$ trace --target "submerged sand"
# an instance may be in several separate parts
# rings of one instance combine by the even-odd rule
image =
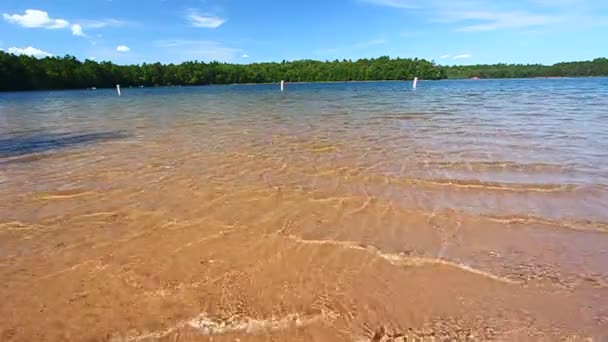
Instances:
[[[521,194],[522,190],[478,184],[424,182],[375,172],[380,163],[362,167],[346,157],[338,162],[333,157],[352,148],[329,141],[322,145],[294,136],[275,136],[272,151],[260,145],[262,141],[242,133],[219,150],[173,140],[168,134],[142,144],[133,140],[108,142],[89,148],[58,152],[24,164],[12,161],[3,171],[8,175],[21,175],[4,184],[0,229],[0,318],[2,341],[84,340],[129,341],[165,340],[262,341],[374,341],[428,339],[516,340],[608,338],[608,232],[601,222],[482,213],[445,207],[429,210],[419,198],[438,203],[451,196],[491,196],[496,199]],[[533,187],[524,190],[523,196],[563,196]]]
[[[1,149],[0,165],[0,341],[251,341],[602,340],[608,339],[608,191],[601,147],[602,120],[584,129],[598,132],[579,136],[577,117],[555,111],[575,100],[559,95],[541,104],[546,116],[528,116],[528,108],[537,108],[538,94],[517,93],[508,83],[491,95],[453,87],[409,95],[372,88],[334,89],[332,94],[311,90],[279,95],[239,89],[178,90],[194,94],[133,93],[118,100],[98,97],[70,99],[71,94],[51,94],[31,109],[32,124],[19,105],[4,105],[8,126],[48,125],[68,131],[68,135],[52,135],[53,149],[45,150],[37,130],[17,142],[37,143],[25,152]],[[427,115],[404,111],[413,106],[429,109]],[[56,116],[46,121],[35,118],[45,110]],[[551,83],[551,94],[560,92]],[[70,137],[75,132],[92,134]]]

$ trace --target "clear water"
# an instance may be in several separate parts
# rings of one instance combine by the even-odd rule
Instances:
[[[203,339],[214,333],[228,339],[299,341],[375,341],[387,334],[415,334],[427,338],[501,340],[607,338],[608,298],[608,78],[420,82],[417,91],[407,82],[288,84],[284,93],[275,85],[124,89],[122,98],[114,90],[0,93],[0,298],[0,331],[17,340],[142,340],[151,338]]]
[[[507,214],[605,221],[608,217],[608,78],[556,79],[425,81],[415,90],[406,82],[289,84],[285,93],[280,93],[277,85],[248,85],[166,88],[124,89],[124,96],[118,98],[113,90],[13,93],[0,94],[0,155],[4,168],[16,169],[4,176],[18,177],[20,167],[10,161],[32,152],[51,152],[114,138],[128,138],[142,144],[164,135],[172,135],[178,144],[195,144],[202,149],[254,149],[271,153],[283,162],[311,163],[316,167],[364,169],[384,179],[409,183],[401,186],[381,185],[369,189],[378,195],[401,201],[404,205],[435,209],[448,207],[489,214]],[[333,146],[327,153],[286,153],[292,139]],[[403,191],[414,187],[410,200],[403,199]],[[458,183],[459,188],[452,187],[447,183]]]

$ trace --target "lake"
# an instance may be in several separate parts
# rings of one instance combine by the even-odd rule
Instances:
[[[17,340],[104,339],[125,341],[217,338],[294,341],[375,341],[403,336],[487,339],[608,338],[608,78],[420,81],[415,91],[409,82],[373,82],[290,84],[280,93],[279,84],[158,88],[123,88],[120,98],[113,89],[69,91],[0,93],[0,293],[2,297],[0,331]]]

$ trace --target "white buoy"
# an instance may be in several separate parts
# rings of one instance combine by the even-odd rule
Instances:
[[[281,92],[285,91],[284,90],[284,82],[285,81],[281,80],[280,85]]]
[[[121,91],[120,86],[118,83],[116,86],[118,96],[121,96]]]
[[[417,87],[418,79],[416,76],[413,81],[412,87],[414,88],[412,89],[416,89]]]

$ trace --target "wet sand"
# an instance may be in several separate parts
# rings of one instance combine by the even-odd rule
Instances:
[[[275,125],[247,120],[191,122],[174,121],[162,130],[149,135],[134,135],[86,146],[5,158],[0,168],[0,299],[0,340],[5,341],[398,341],[425,340],[598,340],[608,339],[608,226],[602,217],[591,215],[603,207],[601,188],[573,186],[556,179],[570,170],[550,163],[455,162],[450,154],[437,153],[406,138],[399,140],[400,147],[377,137],[370,139],[351,130],[320,132],[321,123],[295,127],[275,117]],[[510,182],[501,178],[524,173],[545,182]],[[452,172],[448,178],[430,175],[443,168]]]

